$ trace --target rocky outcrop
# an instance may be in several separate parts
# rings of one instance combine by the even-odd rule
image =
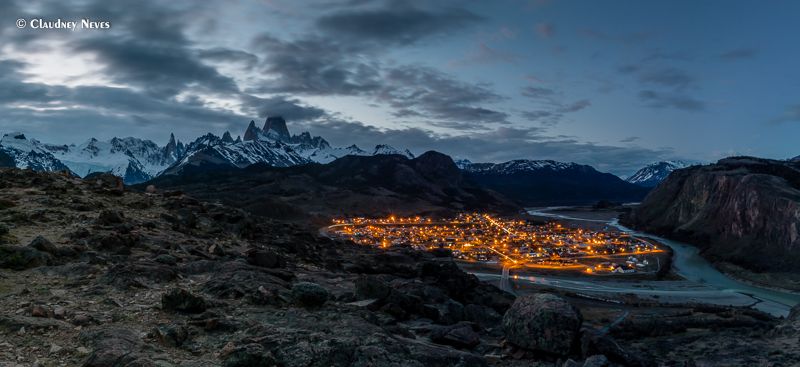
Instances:
[[[502,324],[508,341],[517,346],[533,350],[560,355],[567,355],[575,344],[578,338],[582,321],[582,317],[579,311],[563,299],[555,295],[545,293],[543,294],[526,295],[518,298],[504,316]]]
[[[800,164],[796,163],[745,157],[735,157],[721,160],[715,164],[676,170],[660,185],[649,194],[638,208],[622,219],[622,223],[642,230],[685,241],[700,246],[702,255],[713,260],[729,262],[754,271],[800,271]]]

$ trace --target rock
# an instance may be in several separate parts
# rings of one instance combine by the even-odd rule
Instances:
[[[355,282],[355,293],[358,300],[371,299],[384,299],[388,297],[392,290],[388,284],[377,276],[371,275],[361,275]]]
[[[162,309],[166,311],[189,313],[203,313],[207,308],[207,302],[201,297],[182,289],[174,289],[162,295]]]
[[[77,314],[69,321],[74,325],[79,326],[83,326],[88,325],[94,321],[92,317],[90,315],[83,313],[79,313],[81,314]]]
[[[226,354],[225,358],[224,367],[252,367],[273,366],[277,365],[276,361],[272,354],[264,349],[264,347],[258,344],[249,344],[244,346],[236,348]]]
[[[189,334],[187,329],[181,325],[173,324],[163,324],[153,328],[152,334],[159,343],[165,346],[172,347],[180,347],[188,338]]]
[[[463,311],[465,320],[476,323],[484,328],[494,327],[499,324],[503,317],[490,307],[473,304],[469,304],[465,306]]]
[[[105,329],[93,330],[84,332],[80,334],[80,339],[85,343],[92,346],[93,350],[82,366],[87,367],[130,366],[137,366],[146,367],[155,366],[154,362],[148,358],[151,353],[143,351],[143,343],[137,334],[132,330],[121,328],[107,328]]]
[[[100,212],[100,213],[96,221],[97,225],[108,226],[114,225],[116,224],[120,224],[124,222],[124,215],[121,211],[115,210],[104,210]]]
[[[568,359],[563,365],[562,367],[581,367],[581,364],[571,359]]]
[[[157,193],[157,189],[156,186],[152,185],[148,185],[145,190],[145,192],[149,194],[153,194]]]
[[[139,261],[135,262],[118,264],[113,266],[101,277],[101,281],[106,284],[111,284],[120,289],[137,288],[147,288],[149,285],[145,282],[161,283],[168,282],[177,279],[178,273],[173,267],[152,261]]]
[[[52,344],[49,351],[50,354],[57,354],[64,349],[60,346],[56,344]]]
[[[505,332],[507,341],[519,347],[560,355],[567,355],[578,337],[582,319],[580,312],[563,299],[553,294],[541,293],[542,294],[525,295],[517,299],[503,317],[502,325]]]
[[[593,355],[585,359],[583,366],[584,367],[606,367],[610,364],[609,363],[608,359],[603,355]]]
[[[31,316],[35,317],[48,318],[53,317],[53,312],[48,308],[44,306],[40,305],[34,305],[31,309]]]
[[[16,270],[23,270],[47,265],[51,260],[51,256],[34,248],[14,246],[0,245],[0,268]]]
[[[37,236],[28,246],[37,250],[54,255],[58,253],[58,248],[51,242],[42,236]]]
[[[251,249],[246,253],[247,257],[247,262],[252,265],[267,268],[281,268],[285,267],[286,263],[284,257],[274,251],[262,250]]]
[[[62,321],[48,318],[21,316],[4,316],[0,315],[0,330],[3,330],[7,332],[16,332],[22,329],[31,330],[61,329],[70,327],[70,325]]]
[[[455,325],[449,326],[439,327],[433,330],[430,337],[434,343],[453,346],[457,348],[471,349],[480,344],[480,337],[473,327],[471,323],[460,323]]]
[[[168,254],[163,254],[159,255],[154,259],[156,262],[168,265],[175,265],[177,264],[177,260],[175,257]]]
[[[328,300],[329,292],[323,287],[318,284],[309,282],[297,282],[292,286],[291,291],[292,296],[295,302],[300,305],[306,307],[318,307],[323,305]]]
[[[53,308],[53,316],[58,319],[64,319],[66,316],[66,309],[63,307],[58,305]]]

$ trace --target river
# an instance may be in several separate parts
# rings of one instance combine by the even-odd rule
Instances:
[[[750,299],[753,307],[777,316],[786,316],[790,308],[800,302],[800,294],[793,293],[760,287],[738,281],[727,276],[719,271],[699,255],[699,249],[692,245],[633,230],[620,225],[616,219],[608,220],[580,218],[576,214],[568,215],[551,212],[562,208],[534,208],[528,211],[531,215],[576,221],[604,222],[634,236],[647,237],[654,239],[673,249],[673,266],[676,273],[686,280],[682,282],[666,281],[621,282],[609,282],[602,280],[594,281],[586,279],[576,280],[567,280],[556,277],[536,277],[532,280],[523,278],[524,281],[572,289],[578,287],[588,291],[643,294],[657,294],[661,297],[686,298],[688,292],[693,293],[689,300],[720,304],[743,305],[744,299]]]

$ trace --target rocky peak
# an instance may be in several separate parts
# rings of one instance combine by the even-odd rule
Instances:
[[[254,121],[252,119],[250,123],[248,126],[244,135],[244,141],[250,141],[257,140],[260,131],[259,130],[256,126]]]
[[[287,140],[291,137],[288,130],[285,119],[280,116],[271,116],[266,119],[263,129],[263,132],[270,134],[270,130],[277,136],[278,140]]]
[[[226,131],[223,135],[222,140],[225,143],[230,144],[234,143],[234,141],[230,133],[231,132]]]

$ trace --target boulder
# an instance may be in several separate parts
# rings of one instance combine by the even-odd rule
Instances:
[[[186,313],[202,313],[207,309],[208,305],[204,298],[193,294],[188,291],[181,289],[174,289],[162,295],[162,309],[168,311]]]
[[[124,215],[121,211],[115,210],[104,210],[100,212],[100,213],[96,221],[97,225],[108,226],[123,223],[124,221]]]
[[[609,366],[609,362],[607,358],[603,355],[592,355],[586,359],[583,365],[583,367],[605,367]]]
[[[172,347],[180,347],[189,338],[188,330],[183,326],[175,324],[163,324],[157,326],[152,330],[152,334],[159,343],[165,346]]]
[[[286,266],[286,261],[283,256],[274,251],[265,250],[261,250],[251,249],[246,253],[247,257],[247,262],[252,265],[267,268],[282,268]]]
[[[522,348],[559,355],[567,355],[570,351],[579,335],[579,330],[582,322],[582,318],[578,310],[562,298],[552,294],[542,293],[519,297],[505,314],[502,323],[508,342]]]
[[[54,255],[56,255],[58,251],[58,247],[57,247],[51,242],[42,236],[37,236],[28,246],[37,250]]]
[[[154,362],[148,358],[149,353],[143,351],[144,344],[135,331],[129,329],[119,328],[105,328],[107,329],[92,330],[81,333],[80,338],[84,343],[90,345],[93,349],[91,353],[82,366],[87,367],[130,366],[139,366],[143,367],[156,366]]]
[[[368,299],[384,299],[388,297],[392,291],[392,288],[384,281],[377,276],[371,275],[361,275],[355,282],[355,292],[357,299],[361,300]]]
[[[323,305],[328,300],[329,292],[323,287],[318,284],[309,282],[299,282],[292,285],[291,292],[292,296],[295,302],[300,305],[306,307],[318,307]]]
[[[276,361],[270,352],[265,350],[263,346],[254,343],[238,347],[225,355],[224,367],[250,367],[273,366],[277,365]]]
[[[470,323],[463,322],[455,325],[440,327],[432,330],[430,337],[433,342],[438,344],[449,345],[457,348],[470,349],[480,344],[480,335],[474,330],[474,326]]]
[[[46,265],[51,261],[51,256],[34,248],[16,246],[0,245],[0,268],[16,270],[23,270]]]

